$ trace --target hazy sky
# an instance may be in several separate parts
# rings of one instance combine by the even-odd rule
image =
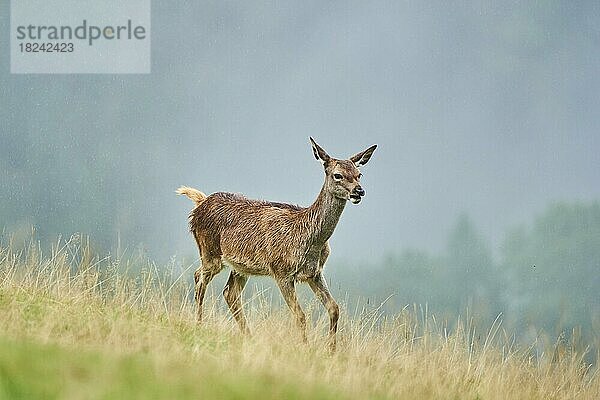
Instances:
[[[376,142],[378,149],[362,171],[366,196],[359,206],[348,205],[332,240],[332,258],[366,260],[409,246],[435,250],[443,247],[450,227],[461,212],[468,212],[483,233],[497,247],[508,227],[529,221],[552,201],[600,199],[599,167],[600,77],[600,3],[577,1],[533,2],[478,2],[455,4],[415,1],[365,2],[231,2],[154,2],[152,12],[152,73],[148,75],[10,75],[8,57],[0,58],[0,160],[22,171],[18,178],[10,171],[3,176],[17,189],[4,196],[5,204],[31,201],[28,211],[4,212],[8,229],[31,223],[65,220],[74,207],[86,207],[87,196],[77,192],[97,187],[92,197],[115,205],[101,211],[112,227],[98,226],[88,230],[119,230],[146,245],[155,257],[196,253],[185,223],[191,202],[173,194],[181,183],[207,192],[234,191],[253,197],[310,205],[323,183],[322,167],[312,156],[308,136],[313,136],[333,157],[349,156]],[[33,199],[18,183],[47,176],[49,200]],[[1,54],[8,55],[8,1],[0,4]],[[75,219],[65,230],[78,225]],[[40,201],[51,203],[41,209]]]

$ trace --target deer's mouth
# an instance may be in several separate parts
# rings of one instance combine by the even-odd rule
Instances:
[[[350,202],[354,203],[352,204],[357,204],[361,202],[362,198],[360,195],[352,193],[349,197]]]

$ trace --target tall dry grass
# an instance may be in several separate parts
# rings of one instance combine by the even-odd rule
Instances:
[[[287,383],[303,388],[319,387],[329,389],[339,398],[457,399],[600,399],[600,383],[598,369],[585,363],[583,354],[563,343],[543,349],[538,342],[526,347],[517,347],[512,336],[503,330],[500,317],[487,329],[476,328],[469,320],[460,322],[451,330],[421,308],[407,309],[393,317],[385,317],[375,308],[342,314],[338,350],[330,356],[325,347],[327,317],[317,302],[310,302],[306,308],[312,318],[308,345],[302,345],[286,308],[272,308],[269,295],[257,290],[249,294],[245,305],[253,333],[251,338],[243,338],[217,295],[207,301],[205,323],[201,326],[196,325],[191,282],[193,266],[178,266],[174,263],[165,269],[148,262],[130,262],[94,256],[81,238],[73,237],[66,241],[57,241],[46,256],[35,243],[20,249],[9,241],[0,247],[0,335],[11,340],[57,344],[73,351],[93,350],[108,354],[143,354],[150,359],[157,376],[181,374],[182,365],[189,370],[186,374],[198,385],[211,385],[203,371],[209,368],[235,385],[236,379],[257,379],[265,393]]]

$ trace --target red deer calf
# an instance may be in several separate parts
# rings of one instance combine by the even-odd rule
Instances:
[[[232,269],[223,293],[230,310],[244,333],[249,333],[242,308],[241,294],[249,275],[269,275],[274,278],[302,333],[303,340],[306,341],[306,319],[296,297],[295,286],[296,282],[307,282],[327,310],[330,318],[329,347],[335,349],[339,308],[329,291],[322,270],[330,251],[328,240],[333,233],[347,201],[358,204],[365,193],[359,182],[361,174],[358,168],[368,162],[377,146],[372,146],[346,160],[332,158],[310,137],[315,158],[323,163],[325,174],[325,181],[317,198],[311,206],[304,208],[295,205],[247,199],[240,195],[220,192],[207,196],[198,190],[181,186],[176,192],[190,198],[197,204],[189,215],[190,229],[198,246],[202,262],[195,274],[195,298],[197,302],[198,321],[202,320],[202,306],[207,286],[214,276],[226,266]]]

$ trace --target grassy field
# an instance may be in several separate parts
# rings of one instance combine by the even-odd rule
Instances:
[[[329,355],[325,348],[327,317],[315,301],[305,306],[312,319],[308,345],[302,344],[286,309],[273,308],[260,292],[250,297],[246,305],[254,335],[244,339],[218,299],[208,301],[206,322],[200,327],[195,323],[190,284],[191,270],[176,275],[146,262],[143,267],[123,265],[115,260],[94,258],[76,237],[66,242],[56,243],[52,252],[44,257],[35,245],[17,252],[10,243],[0,247],[0,399],[216,398],[221,399],[366,399],[600,399],[600,377],[597,369],[584,363],[582,355],[567,346],[549,347],[545,353],[539,346],[520,348],[512,343],[511,336],[502,330],[499,321],[487,329],[477,329],[467,322],[450,331],[432,317],[413,311],[405,311],[393,318],[383,318],[377,309],[343,314],[337,353]]]

